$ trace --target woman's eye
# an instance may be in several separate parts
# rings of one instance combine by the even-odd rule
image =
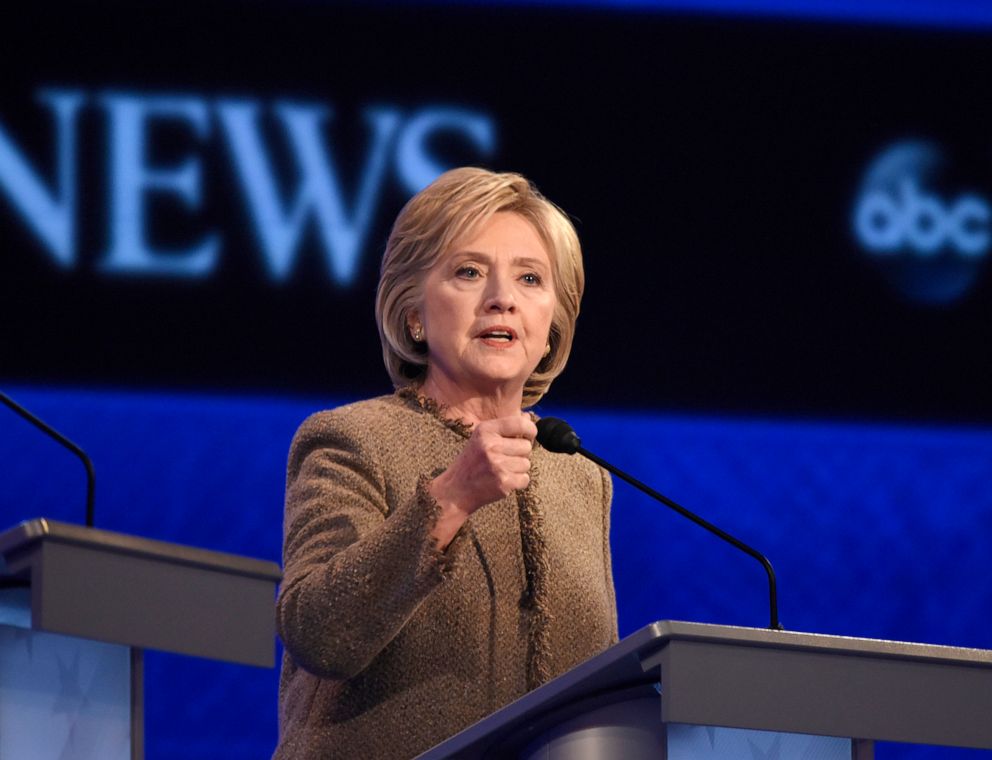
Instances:
[[[459,267],[456,271],[456,276],[467,279],[474,279],[480,276],[480,272],[478,268],[466,265]]]
[[[525,273],[521,278],[526,284],[531,285],[539,285],[543,282],[539,274],[533,273]]]

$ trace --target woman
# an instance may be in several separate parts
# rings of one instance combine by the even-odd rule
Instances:
[[[584,283],[579,242],[570,221],[519,175],[466,168],[449,171],[409,201],[397,218],[383,258],[376,310],[385,361],[397,393],[310,416],[295,435],[288,461],[283,580],[277,606],[278,627],[285,649],[280,689],[280,741],[275,758],[411,758],[615,642],[616,622],[608,539],[611,483],[607,474],[584,459],[550,454],[534,443],[536,426],[524,409],[536,403],[567,362]]]

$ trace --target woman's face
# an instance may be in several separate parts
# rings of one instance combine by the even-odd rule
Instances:
[[[486,394],[522,391],[525,382],[542,358],[547,344],[556,301],[550,258],[536,230],[526,219],[512,212],[499,212],[471,238],[455,244],[425,276],[420,310],[409,318],[410,325],[421,323],[428,346],[428,382]]]

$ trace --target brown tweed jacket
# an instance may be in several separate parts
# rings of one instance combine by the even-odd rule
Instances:
[[[549,453],[535,444],[529,488],[476,511],[443,554],[437,551],[429,534],[439,508],[425,489],[430,479],[448,466],[463,446],[467,432],[458,422],[445,421],[429,401],[403,392],[312,415],[302,424],[293,441],[288,461],[283,580],[277,603],[277,626],[285,647],[280,686],[280,739],[275,760],[379,758],[394,760],[413,757],[549,679],[608,647],[618,637],[608,541],[611,482],[607,474],[585,459]]]

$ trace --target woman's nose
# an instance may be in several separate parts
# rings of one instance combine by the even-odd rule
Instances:
[[[509,279],[502,276],[496,275],[489,278],[483,307],[486,312],[499,313],[514,311],[516,307],[512,284]]]

